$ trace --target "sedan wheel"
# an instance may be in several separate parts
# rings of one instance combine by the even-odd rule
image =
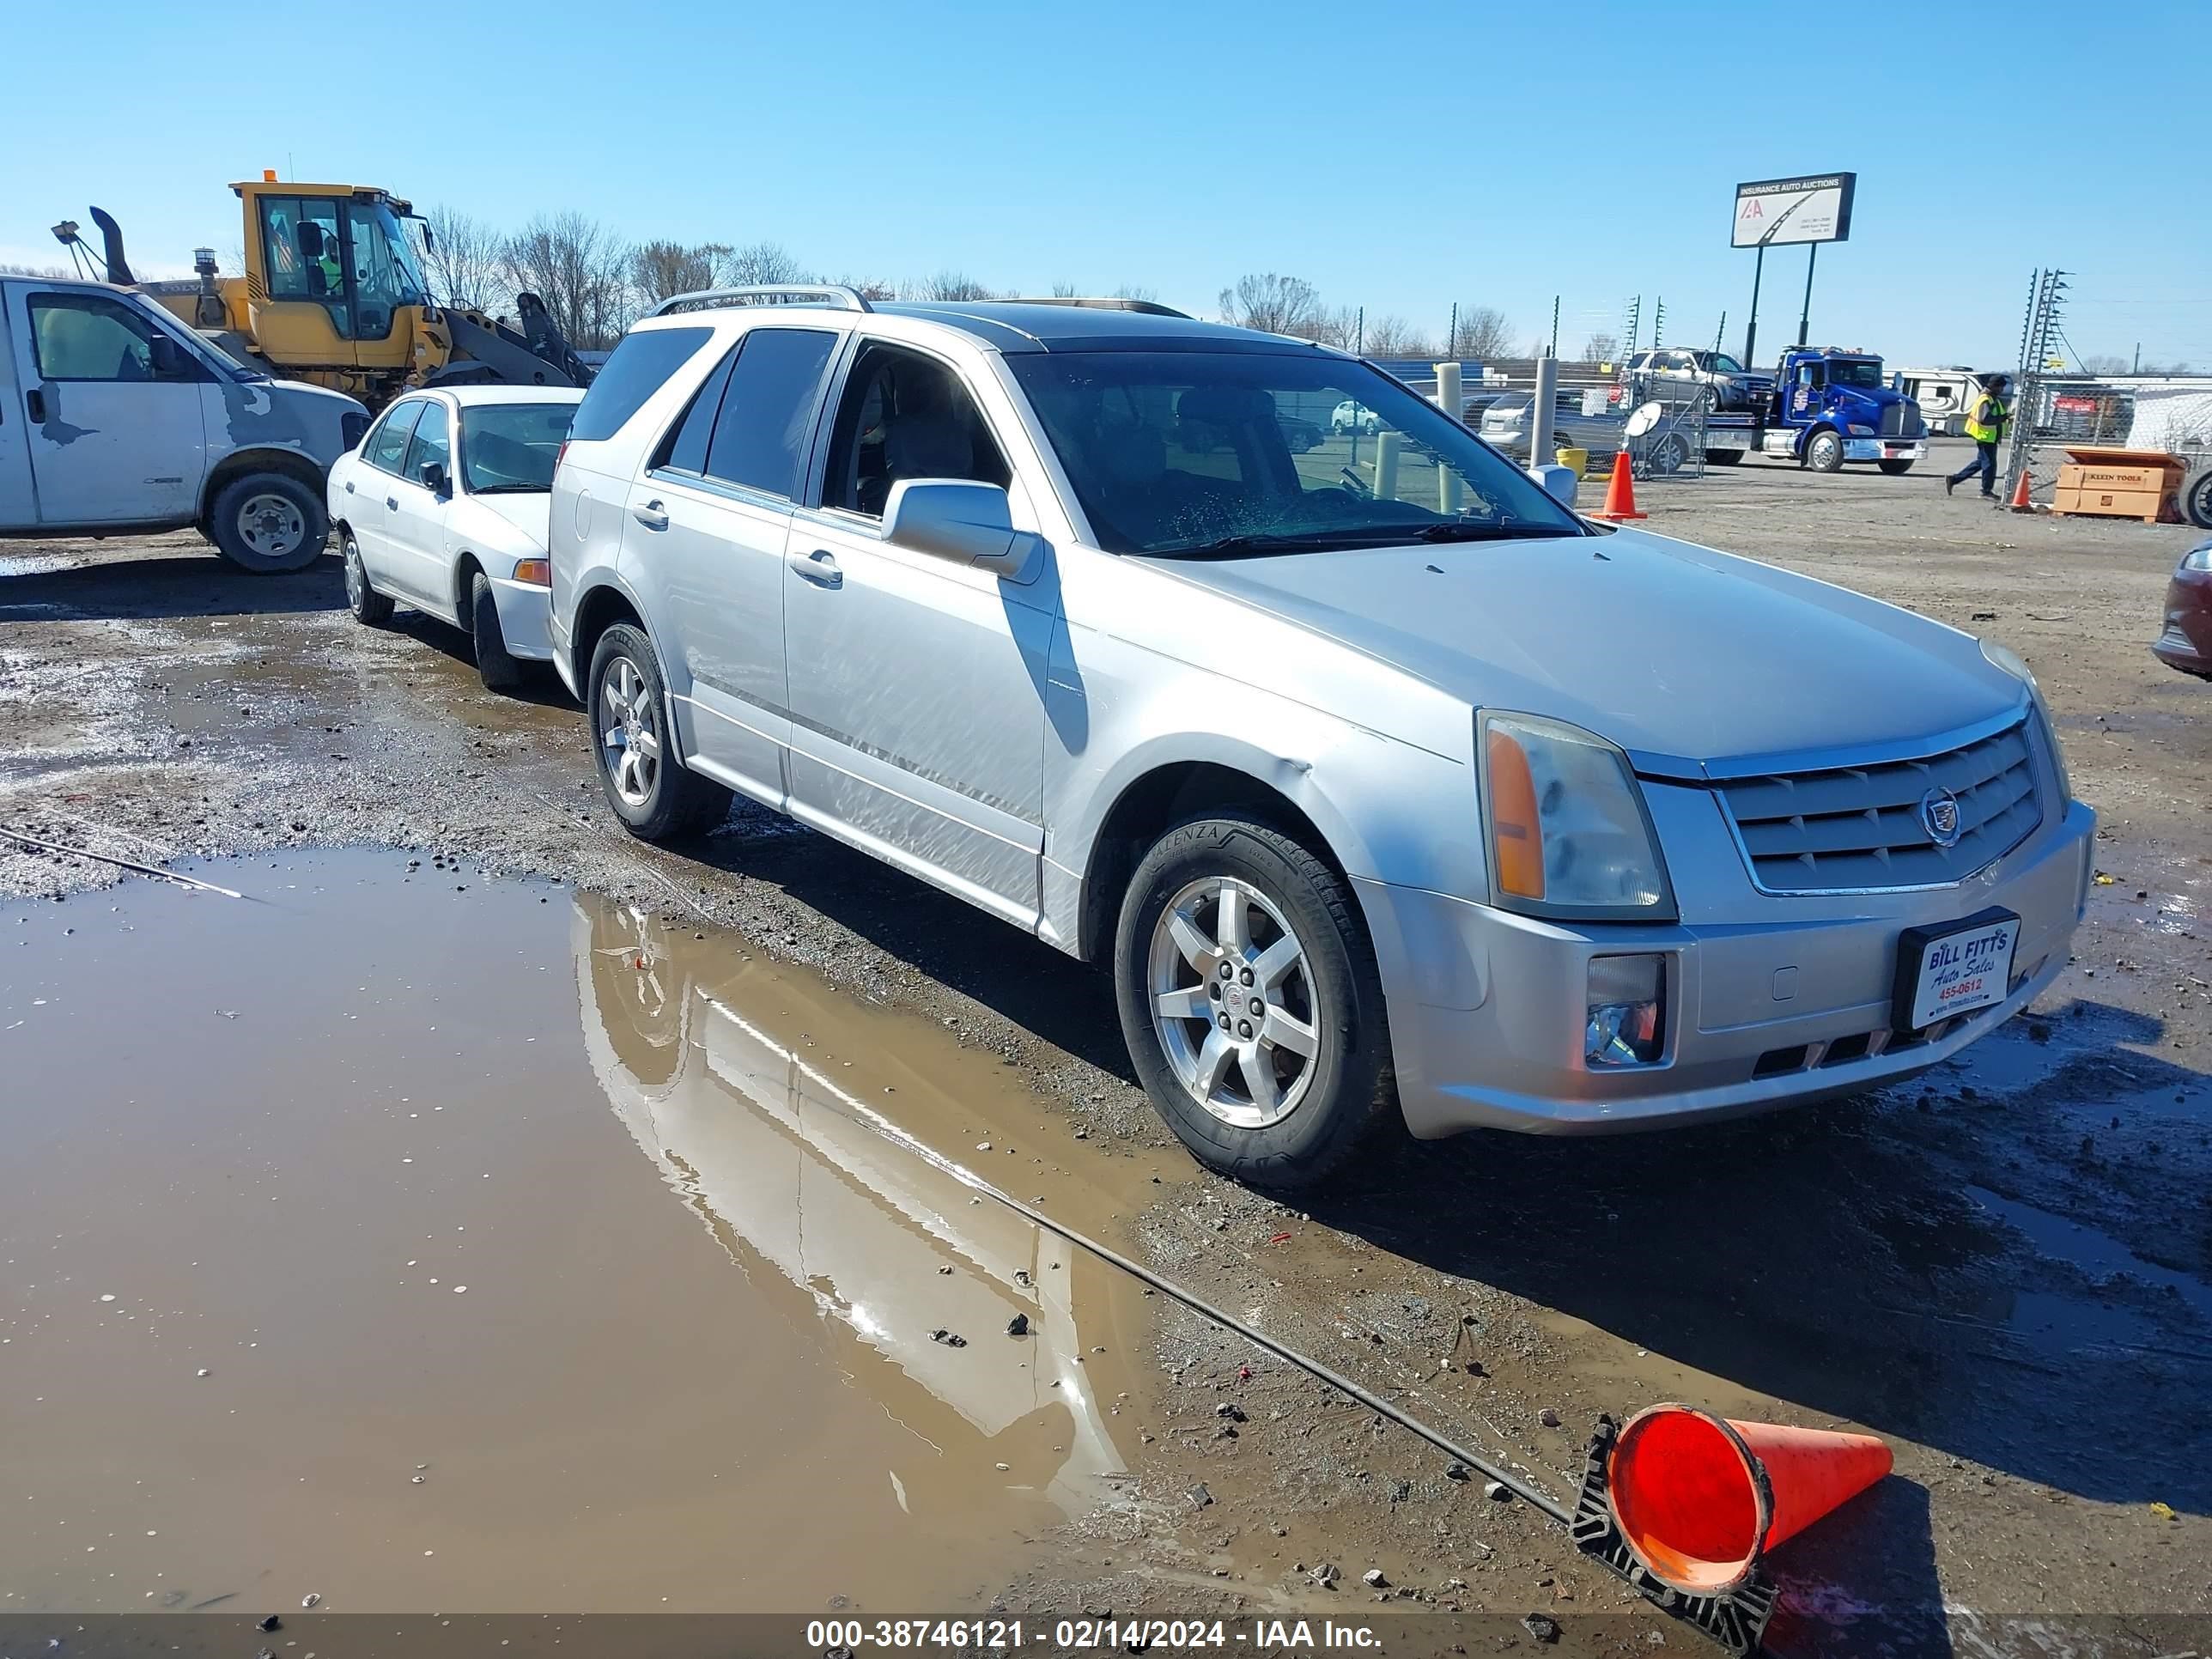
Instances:
[[[1248,1128],[1264,1127],[1296,1110],[1311,1082],[1319,1040],[1314,1023],[1314,998],[1304,946],[1279,910],[1259,891],[1228,878],[1211,877],[1188,884],[1161,913],[1153,930],[1149,974],[1155,1031],[1168,1060],[1193,1100],[1224,1123]]]

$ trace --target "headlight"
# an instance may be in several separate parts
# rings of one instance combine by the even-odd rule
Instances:
[[[2029,690],[2036,717],[2040,723],[2045,745],[2052,757],[2063,802],[2073,799],[2070,779],[2050,713],[2039,684],[2027,665],[2018,654],[1996,640],[1984,638],[1979,641],[1983,655],[1990,664],[2021,681]]]
[[[1857,423],[1850,423],[1847,428],[1850,434],[1856,436],[1870,436],[1875,434],[1875,428],[1871,426]]]
[[[2179,567],[2179,572],[2212,573],[2212,543],[2191,550],[2184,556]]]
[[[1539,716],[1486,712],[1477,725],[1482,807],[1487,834],[1493,903],[1527,914],[1602,920],[1673,921],[1674,907],[1663,863],[1638,787],[1622,750],[1585,731]]]

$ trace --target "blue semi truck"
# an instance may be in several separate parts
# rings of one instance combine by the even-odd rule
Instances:
[[[1707,416],[1705,441],[1708,461],[1732,465],[1748,453],[1791,459],[1818,471],[1834,472],[1848,463],[1874,463],[1884,474],[1902,475],[1926,453],[1928,428],[1916,400],[1887,385],[1881,357],[1856,349],[1799,346],[1784,350],[1770,389],[1755,388],[1749,410],[1713,411]]]

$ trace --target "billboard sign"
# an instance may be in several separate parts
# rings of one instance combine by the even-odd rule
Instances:
[[[1841,241],[1849,236],[1856,177],[1853,172],[1741,183],[1736,190],[1732,246],[1738,247]]]

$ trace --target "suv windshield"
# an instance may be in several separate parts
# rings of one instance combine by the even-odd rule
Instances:
[[[576,404],[503,404],[463,407],[462,415],[462,465],[466,489],[472,494],[544,492],[550,490],[557,453],[568,435]]]
[[[1725,353],[1710,353],[1710,367],[1712,371],[1730,374],[1738,374],[1745,372],[1741,363]]]
[[[1585,534],[1578,522],[1533,481],[1432,405],[1358,361],[1316,355],[1170,351],[1048,353],[1014,356],[1009,364],[1031,401],[1102,546],[1113,552],[1192,556],[1314,551],[1408,541]],[[1373,414],[1376,429],[1337,431],[1299,453],[1285,440],[1284,416],[1327,428],[1333,412],[1347,401]]]
[[[1879,388],[1884,384],[1880,360],[1859,359],[1832,359],[1829,365],[1829,379],[1832,385],[1865,388]]]

